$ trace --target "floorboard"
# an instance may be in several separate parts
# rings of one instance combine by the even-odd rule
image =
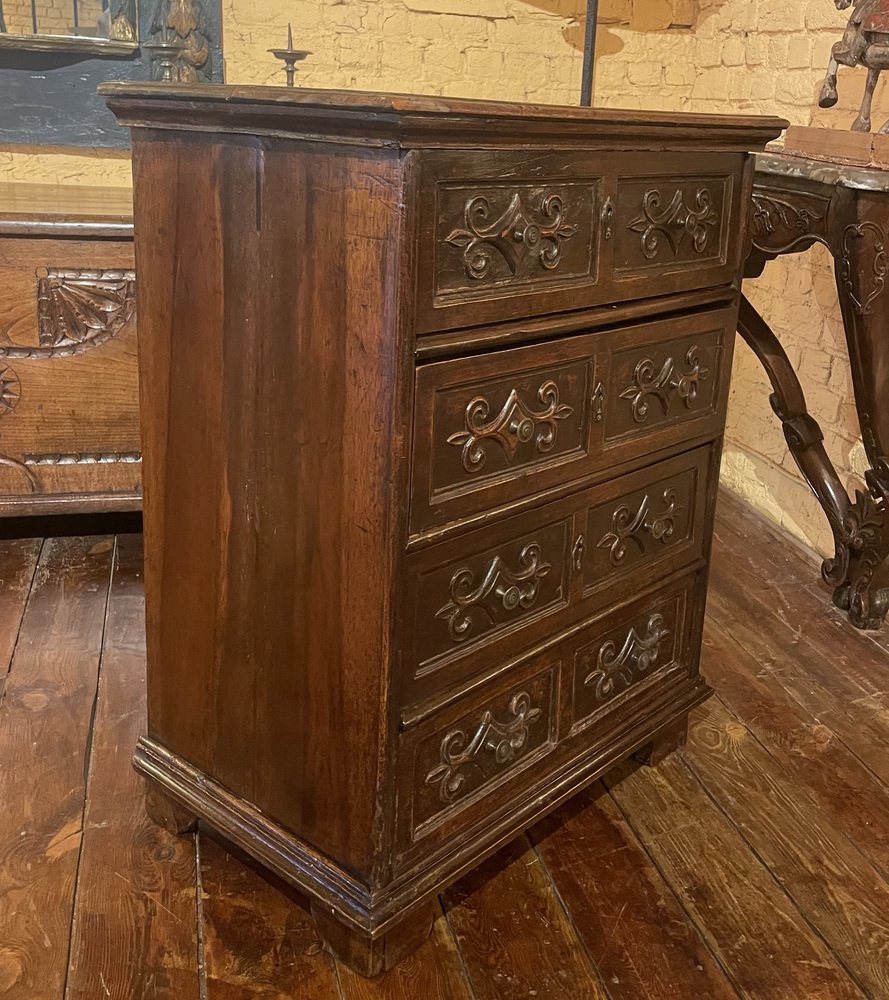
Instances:
[[[0,995],[6,1000],[62,997],[67,976],[71,923],[85,801],[85,782],[113,549],[113,539],[50,539],[43,547],[0,702],[0,874]]]
[[[624,765],[446,891],[431,939],[409,959],[375,981],[357,977],[324,950],[303,904],[203,833],[175,840],[145,818],[142,786],[129,764],[134,742],[145,726],[143,600],[138,536],[119,536],[113,572],[113,538],[0,541],[0,995],[3,1000],[620,1000],[839,1000],[889,997],[889,633],[862,634],[831,607],[814,559],[730,496],[720,506],[702,666],[718,696],[694,712],[688,746],[655,769]]]

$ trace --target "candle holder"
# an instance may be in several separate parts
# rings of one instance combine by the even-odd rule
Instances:
[[[173,70],[185,47],[183,43],[178,41],[159,41],[155,42],[144,43],[142,47],[149,51],[152,64],[156,63],[161,69],[160,82],[173,83]]]
[[[277,58],[283,61],[285,65],[286,81],[286,86],[290,88],[294,87],[296,64],[314,53],[310,51],[293,49],[292,25],[288,23],[288,34],[287,47],[279,49],[269,49],[268,52]]]

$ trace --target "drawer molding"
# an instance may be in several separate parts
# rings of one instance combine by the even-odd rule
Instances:
[[[652,510],[653,502],[650,495],[645,493],[635,513],[629,506],[622,504],[614,510],[612,517],[612,529],[603,536],[597,544],[598,548],[609,550],[609,558],[612,566],[618,567],[627,555],[628,542],[633,541],[643,554],[648,545],[642,534],[647,533],[654,542],[666,543],[675,533],[675,516],[684,511],[684,507],[677,504],[676,492],[673,487],[667,487],[663,492],[661,499],[665,507],[658,514]]]
[[[709,380],[710,370],[702,365],[699,358],[699,346],[693,345],[688,350],[685,357],[685,370],[671,357],[666,358],[659,372],[653,359],[649,356],[642,357],[636,366],[633,383],[620,393],[620,398],[630,402],[635,423],[644,425],[650,410],[649,397],[653,397],[659,402],[666,418],[675,397],[681,399],[688,410],[697,399],[699,383]]]
[[[619,650],[613,640],[605,641],[594,654],[592,650],[584,654],[582,666],[592,665],[595,655],[595,666],[584,678],[584,685],[593,688],[597,702],[605,703],[618,693],[629,688],[646,674],[658,661],[661,643],[672,634],[665,626],[663,614],[652,613],[641,635],[634,625],[630,628]]]
[[[513,459],[520,445],[534,441],[536,451],[541,455],[551,451],[556,441],[557,421],[566,419],[574,413],[573,407],[560,402],[559,387],[552,379],[542,383],[537,392],[537,399],[545,409],[537,411],[528,406],[516,389],[512,388],[498,414],[489,422],[491,407],[487,397],[477,396],[471,400],[464,411],[465,429],[450,435],[447,439],[448,444],[462,447],[462,464],[466,472],[471,474],[481,471],[486,462],[485,441],[492,440],[500,445],[509,460]]]
[[[642,201],[642,214],[630,222],[627,227],[630,231],[641,233],[641,247],[644,257],[648,260],[658,259],[664,238],[671,249],[674,257],[678,257],[686,236],[690,235],[694,252],[702,256],[707,250],[711,234],[720,220],[720,216],[713,206],[713,198],[708,188],[702,186],[697,189],[693,207],[686,204],[685,196],[681,188],[677,188],[666,208],[661,210],[663,196],[660,189],[654,188],[645,192]]]
[[[563,197],[553,192],[544,193],[536,212],[525,205],[520,192],[514,191],[505,210],[499,216],[486,195],[474,195],[467,200],[464,210],[464,226],[453,230],[445,239],[446,243],[463,251],[463,262],[467,277],[475,281],[485,280],[489,275],[494,253],[503,259],[512,275],[516,276],[520,269],[530,271],[535,261],[546,270],[554,270],[560,265],[562,242],[571,238],[578,232],[578,226],[565,220]]]
[[[527,744],[530,727],[541,717],[542,709],[534,706],[530,694],[523,690],[513,695],[508,706],[509,717],[503,722],[498,721],[490,709],[484,710],[477,728],[471,738],[465,729],[453,729],[442,739],[440,753],[441,763],[427,773],[425,780],[428,785],[440,782],[439,795],[443,803],[453,803],[464,790],[467,768],[476,767],[479,758],[492,756],[495,767],[502,767],[513,762]]]
[[[507,612],[530,609],[537,600],[541,580],[553,567],[542,559],[541,548],[537,542],[531,542],[522,549],[519,556],[520,569],[511,570],[499,555],[494,556],[483,573],[481,582],[474,587],[475,574],[467,567],[459,568],[450,579],[450,601],[436,612],[436,617],[447,620],[450,637],[457,643],[469,638],[473,623],[473,613],[478,610],[484,612],[494,626],[498,622],[490,606],[498,604]]]

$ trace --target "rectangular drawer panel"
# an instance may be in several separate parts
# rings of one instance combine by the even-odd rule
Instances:
[[[541,651],[521,657],[505,675],[405,728],[399,738],[398,841],[402,867],[413,857],[446,847],[483,826],[492,824],[520,798],[592,757],[630,725],[699,684],[696,666],[704,588],[702,575],[697,573],[671,581],[668,586],[579,622],[566,636]]]
[[[706,488],[710,467],[711,448],[706,446],[534,510],[407,555],[401,617],[406,638],[402,652],[401,703],[407,706],[491,674],[528,646],[637,590],[641,581],[648,585],[702,557],[707,515]]]
[[[741,250],[741,180],[745,155],[711,152],[646,154],[594,150],[563,153],[428,150],[418,153],[417,324],[420,335],[505,320],[579,309],[624,300],[630,295],[653,296],[730,284],[737,269]]]
[[[485,353],[476,357],[431,363],[418,367],[413,452],[411,528],[416,533],[473,515],[608,468],[698,435],[719,435],[724,422],[735,310],[729,309],[637,325],[619,330],[563,337],[541,345]]]

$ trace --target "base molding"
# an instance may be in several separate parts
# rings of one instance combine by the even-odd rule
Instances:
[[[145,777],[184,814],[190,813],[278,877],[307,896],[315,909],[372,942],[384,937],[403,923],[405,912],[420,905],[619,762],[657,741],[669,745],[673,734],[682,729],[691,710],[709,697],[713,690],[699,677],[682,698],[658,709],[614,741],[546,781],[522,811],[493,826],[479,830],[469,839],[459,842],[447,856],[397,874],[396,878],[381,889],[371,888],[221,784],[150,737],[139,739],[133,763],[136,771]]]

